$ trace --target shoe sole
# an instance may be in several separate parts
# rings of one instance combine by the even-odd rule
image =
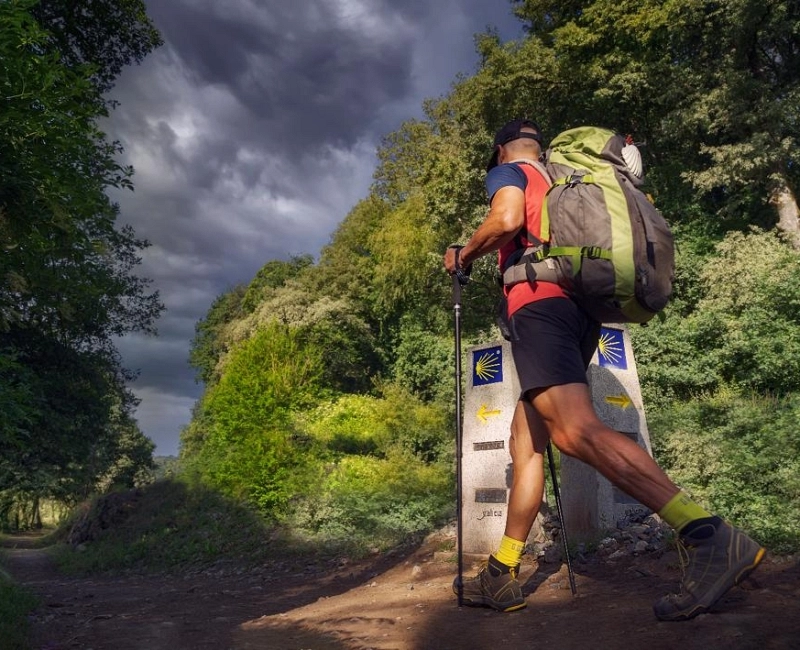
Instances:
[[[710,610],[725,593],[734,586],[738,585],[754,571],[764,558],[766,551],[763,547],[758,550],[752,563],[742,568],[729,585],[726,581],[713,590],[714,596],[709,603],[698,603],[692,608],[686,611],[676,613],[674,616],[656,616],[663,621],[685,621]]]
[[[504,613],[516,611],[523,609],[527,607],[527,604],[524,600],[522,603],[518,603],[506,606],[500,604],[496,601],[472,598],[468,599],[463,597],[463,604],[467,606],[476,607],[488,607]]]

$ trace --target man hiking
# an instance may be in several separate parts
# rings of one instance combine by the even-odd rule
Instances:
[[[630,438],[603,425],[594,410],[585,373],[598,343],[600,324],[589,317],[556,283],[536,281],[515,284],[505,288],[512,351],[522,392],[512,420],[509,447],[514,470],[505,530],[497,550],[475,577],[464,580],[461,593],[465,605],[490,607],[506,613],[527,606],[517,577],[526,541],[541,504],[544,490],[544,456],[549,440],[563,453],[589,464],[620,489],[654,511],[675,530],[688,560],[679,594],[669,594],[653,604],[656,617],[666,621],[686,620],[710,609],[727,591],[749,574],[762,560],[766,550],[741,531],[703,509],[673,483],[645,450]],[[461,274],[479,257],[498,250],[501,270],[530,237],[541,238],[541,206],[551,182],[540,163],[542,136],[537,124],[521,118],[507,123],[497,132],[485,182],[491,209],[465,246],[448,248],[443,263],[449,274]]]

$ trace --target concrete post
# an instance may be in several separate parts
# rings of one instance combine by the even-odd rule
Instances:
[[[598,349],[588,370],[588,378],[595,410],[602,421],[611,428],[629,436],[652,456],[652,449],[645,417],[640,386],[628,330],[624,325],[609,324],[603,326]],[[565,523],[570,541],[594,541],[605,531],[616,527],[617,522],[636,513],[649,512],[644,506],[614,486],[592,468],[573,458],[561,456],[561,492]]]

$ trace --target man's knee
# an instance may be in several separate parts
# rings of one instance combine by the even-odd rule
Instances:
[[[556,428],[550,431],[551,440],[560,452],[572,457],[583,458],[587,456],[598,442],[605,427],[601,422],[585,421],[586,422],[574,423],[570,427]]]

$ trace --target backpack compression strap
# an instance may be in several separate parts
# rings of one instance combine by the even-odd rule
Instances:
[[[612,251],[595,246],[586,246],[582,247],[574,246],[537,246],[526,249],[521,257],[503,272],[503,284],[508,286],[522,282],[539,280],[548,282],[559,283],[560,274],[553,260],[556,257],[567,257],[571,258],[573,277],[577,276],[581,269],[583,259],[598,259],[613,260],[613,255]]]

